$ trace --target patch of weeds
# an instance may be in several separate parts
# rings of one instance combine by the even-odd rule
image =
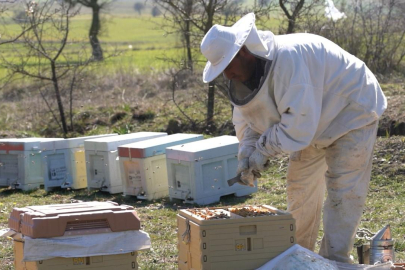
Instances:
[[[125,112],[117,112],[113,114],[110,118],[110,123],[113,125],[118,122],[125,118],[127,115],[127,113]]]
[[[128,134],[133,132],[133,131],[130,125],[126,124],[124,125],[123,125],[116,127],[113,128],[113,133],[124,134]]]
[[[122,105],[122,110],[125,112],[130,113],[132,110],[131,106],[129,106],[131,105],[126,103]]]
[[[134,113],[132,116],[132,119],[135,120],[142,122],[149,120],[151,120],[155,118],[155,112],[149,109],[147,111],[138,113]]]

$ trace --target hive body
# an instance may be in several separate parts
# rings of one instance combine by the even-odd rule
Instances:
[[[169,190],[168,184],[166,156],[166,147],[178,145],[183,145],[195,141],[202,140],[204,136],[195,134],[174,134],[171,135],[125,145],[119,146],[118,151],[121,171],[121,175],[124,187],[123,191],[125,195],[137,196],[137,198],[151,200],[168,196]]]
[[[140,132],[135,133],[110,137],[86,140],[84,146],[85,146],[87,181],[88,189],[98,189],[114,194],[123,192],[123,186],[118,159],[118,147],[125,144],[142,141],[167,135],[167,133],[155,132]]]
[[[169,194],[171,199],[181,199],[188,203],[196,203],[200,205],[204,205],[219,202],[221,196],[232,194],[239,196],[247,195],[257,191],[257,185],[252,187],[236,184],[230,187],[227,183],[228,180],[236,176],[237,166],[238,162],[237,158],[239,142],[235,136],[222,136],[191,143],[180,146],[170,147],[166,149],[166,155],[169,186]]]
[[[248,270],[258,268],[290,247],[295,244],[295,221],[290,214],[276,209],[270,206],[262,206],[277,214],[270,216],[242,217],[231,214],[227,211],[230,218],[226,219],[204,220],[193,214],[188,210],[181,210],[177,216],[178,229],[179,269],[189,269],[218,270],[229,269]],[[221,209],[219,208],[208,208],[211,209]]]

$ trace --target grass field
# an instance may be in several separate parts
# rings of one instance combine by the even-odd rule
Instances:
[[[194,206],[184,204],[178,200],[171,201],[167,198],[153,201],[140,201],[133,197],[124,197],[120,194],[112,195],[96,191],[79,190],[75,191],[58,190],[46,193],[43,189],[30,192],[23,192],[14,190],[0,189],[0,228],[7,228],[7,221],[10,211],[15,207],[23,207],[29,205],[37,205],[61,203],[69,203],[73,200],[94,201],[103,201],[110,200],[122,204],[131,205],[135,207],[142,221],[142,230],[148,232],[152,241],[152,247],[150,251],[140,252],[138,259],[141,269],[177,269],[177,233],[176,214],[179,209],[188,208]],[[373,232],[377,231],[387,224],[391,224],[392,233],[395,240],[395,253],[397,261],[405,261],[405,222],[403,205],[405,204],[405,189],[403,176],[396,177],[380,174],[379,169],[386,164],[395,161],[394,155],[387,154],[384,158],[384,162],[381,163],[381,157],[375,157],[375,168],[372,179],[366,208],[360,226]],[[236,205],[247,205],[270,204],[282,210],[286,210],[285,193],[286,184],[284,175],[286,170],[286,157],[273,161],[271,169],[267,172],[259,183],[259,191],[249,196],[237,198],[233,196],[222,197],[221,202],[211,206]],[[12,269],[13,258],[12,241],[3,237],[0,241],[0,270]],[[390,145],[401,142],[399,138],[384,139],[380,138],[378,145],[385,148]],[[357,238],[356,245],[363,243],[363,239]],[[357,259],[355,248],[351,254]],[[319,234],[318,245],[322,235],[322,229]]]
[[[140,70],[144,72],[149,71],[151,67],[156,70],[163,70],[169,68],[170,63],[161,59],[168,58],[181,59],[184,55],[179,37],[175,34],[167,34],[161,27],[168,24],[162,16],[157,17],[153,17],[146,13],[138,15],[130,9],[128,10],[129,1],[119,1],[116,7],[102,16],[102,27],[99,39],[106,56],[114,52],[119,51],[120,53],[98,67],[100,71],[106,70],[110,72],[121,67],[129,64],[134,65]],[[88,32],[90,28],[91,19],[91,15],[84,9],[82,13],[72,18],[68,40],[69,41],[64,51],[64,55],[71,60],[76,60],[78,50],[84,49],[88,58],[91,54],[90,45],[88,41]],[[7,12],[3,21],[4,23],[0,25],[1,40],[5,40],[10,39],[21,31],[21,27],[12,20],[13,12]],[[22,61],[17,57],[24,54],[26,49],[22,48],[20,44],[11,44],[1,46],[0,55],[8,61],[17,63]],[[278,29],[279,21],[273,18],[271,20],[264,22],[271,30],[275,31]],[[50,36],[43,38],[45,46],[53,46],[48,42],[55,41],[55,37]],[[6,75],[6,70],[0,66],[0,79]],[[114,13],[116,9],[123,10],[126,8],[128,13]],[[201,57],[198,46],[195,49],[197,54],[197,58]],[[60,63],[64,63],[65,59],[60,59]]]
[[[135,66],[140,70],[144,72],[149,71],[151,67],[158,70],[162,70],[167,68],[168,64],[159,58],[166,57],[180,59],[182,54],[182,50],[178,49],[179,45],[178,38],[174,35],[165,35],[165,32],[158,26],[163,23],[162,17],[155,18],[147,16],[141,18],[135,17],[109,18],[104,22],[105,28],[99,38],[106,57],[112,54],[118,54],[104,62],[103,65],[98,65],[98,69],[101,73],[102,70],[110,71],[130,65]],[[87,35],[91,19],[90,15],[81,15],[73,19],[71,28],[70,41],[65,48],[63,57],[58,60],[63,64],[66,60],[75,61],[78,57],[78,51],[87,55],[83,58],[86,59],[91,55],[90,46]],[[3,45],[0,54],[8,61],[17,63],[22,61],[19,57],[26,49],[20,44],[14,44],[12,45]],[[17,25],[13,24],[2,25],[3,39],[11,37],[20,30]],[[6,76],[6,70],[0,67],[0,78]],[[45,46],[49,48],[54,45],[45,43]],[[34,64],[36,59],[31,59]]]
[[[191,130],[187,120],[173,103],[170,89],[173,78],[168,74],[161,72],[170,70],[170,64],[159,58],[168,57],[182,58],[183,50],[178,48],[179,40],[175,35],[166,35],[159,25],[164,24],[162,17],[152,18],[147,10],[140,16],[136,15],[132,8],[134,1],[117,1],[117,5],[102,19],[106,26],[99,37],[106,55],[118,49],[119,54],[99,64],[89,66],[89,72],[74,97],[74,120],[77,125],[74,135],[91,135],[114,132],[123,133],[142,131],[163,131],[167,128],[169,120],[177,120],[187,132],[211,134],[207,129]],[[69,203],[73,200],[94,201],[102,201],[111,200],[121,204],[127,204],[135,207],[142,221],[142,229],[150,234],[152,241],[152,250],[140,253],[138,260],[141,269],[177,269],[177,233],[176,214],[179,209],[195,206],[166,198],[154,201],[142,201],[132,197],[125,197],[120,194],[112,195],[96,191],[78,190],[56,190],[48,193],[41,189],[29,192],[0,188],[0,229],[7,228],[7,221],[9,214],[14,207],[60,203]],[[404,137],[392,137],[386,136],[378,139],[374,157],[374,165],[367,203],[360,227],[376,232],[387,224],[391,225],[397,261],[405,263],[405,162]],[[0,136],[55,136],[61,134],[39,94],[34,84],[17,82],[21,84],[5,93],[1,93],[4,99],[0,104]],[[285,173],[288,159],[284,157],[273,161],[272,166],[259,183],[258,192],[249,196],[238,198],[231,196],[224,196],[219,203],[211,206],[258,204],[267,204],[286,210],[286,186]],[[180,108],[198,122],[203,122],[205,117],[206,87],[200,83],[201,76],[199,72],[192,82],[187,81],[176,93],[176,99]],[[83,13],[72,20],[70,41],[72,42],[66,50],[67,58],[76,59],[78,48],[83,45],[88,55],[90,51],[87,35],[91,17],[88,10],[83,9]],[[217,96],[214,119],[217,129],[214,135],[224,134],[233,128],[230,121],[231,111],[228,100]],[[12,240],[0,237],[0,270],[13,270],[13,256]],[[13,48],[8,45],[0,47],[1,53],[9,60],[15,59],[17,52],[23,53],[24,49],[18,45]],[[9,20],[0,26],[1,40],[18,31],[18,27]],[[395,93],[384,92],[388,95],[402,96],[405,84],[395,83]],[[276,32],[278,28],[278,22],[273,20],[268,22],[270,29]],[[402,115],[404,108],[399,108],[392,115]],[[139,120],[140,115],[153,115],[147,120]],[[355,246],[363,243],[364,239],[356,238]],[[0,79],[7,71],[0,68]],[[322,229],[319,233],[318,245],[322,235]],[[351,254],[357,259],[355,248]],[[187,72],[184,76],[184,82],[188,77]],[[250,0],[245,3],[251,3],[255,0]],[[34,60],[31,64],[35,67]]]

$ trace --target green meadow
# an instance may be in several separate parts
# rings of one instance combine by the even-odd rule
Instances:
[[[102,27],[99,37],[104,54],[108,59],[101,65],[97,65],[97,70],[102,73],[124,68],[136,69],[143,73],[147,73],[151,70],[163,70],[172,67],[170,62],[163,59],[182,59],[184,56],[181,41],[177,34],[173,33],[168,34],[161,27],[167,24],[163,16],[153,17],[147,14],[141,15],[140,16],[130,10],[127,14],[119,14],[110,12],[103,15],[101,23]],[[91,54],[91,48],[88,39],[88,32],[90,28],[91,20],[91,16],[86,10],[82,10],[84,14],[80,14],[72,18],[70,26],[70,31],[68,39],[68,43],[64,51],[64,55],[59,59],[60,63],[76,60],[79,52],[83,55],[87,55],[82,59],[87,59]],[[0,28],[0,34],[2,34],[2,41],[10,39],[20,33],[21,27],[12,20],[13,12],[8,12]],[[0,56],[11,62],[20,63],[19,56],[24,55],[25,48],[19,43],[13,44],[2,45],[0,52]],[[279,21],[273,18],[262,23],[270,29],[274,31],[278,29]],[[51,46],[55,40],[61,40],[52,35],[43,38],[45,46]],[[116,7],[116,10],[123,11],[129,5],[124,2]],[[0,79],[6,75],[6,70],[0,67]],[[32,59],[27,62],[36,64],[36,59]],[[196,56],[205,62],[201,55]],[[194,50],[198,53],[199,49],[197,46]]]
[[[102,30],[99,37],[106,60],[102,65],[97,65],[97,70],[102,73],[105,71],[110,72],[116,69],[129,68],[133,68],[138,69],[143,72],[147,72],[153,69],[161,70],[169,67],[161,58],[181,58],[182,52],[178,38],[174,35],[168,35],[161,29],[160,25],[164,23],[163,17],[141,16],[142,17],[126,16],[122,17],[106,16],[102,21]],[[77,60],[79,51],[86,60],[91,54],[91,50],[87,35],[90,27],[91,15],[81,15],[72,19],[68,42],[63,54],[59,59],[60,63]],[[2,45],[0,53],[7,61],[17,63],[20,61],[19,56],[24,54],[25,49],[20,43]],[[20,30],[19,25],[10,23],[2,26],[3,40],[15,36]],[[50,36],[45,39],[44,45],[47,47],[54,46],[51,42],[55,40],[55,37]],[[5,68],[0,68],[0,78],[6,74]],[[32,58],[27,62],[36,65],[37,59]]]
[[[177,91],[179,107],[174,106],[171,97],[170,84],[173,78],[163,73],[174,66],[165,58],[183,59],[184,55],[180,39],[174,34],[168,35],[161,29],[166,23],[162,17],[151,17],[149,7],[139,16],[133,9],[134,2],[121,0],[108,12],[102,16],[102,30],[99,37],[106,58],[103,62],[91,64],[88,68],[91,74],[78,91],[73,110],[77,129],[84,130],[81,136],[111,133],[125,133],[143,131],[164,131],[173,118],[183,125],[181,132],[204,133],[206,137],[225,134],[232,129],[231,110],[228,99],[217,91],[214,121],[217,125],[216,134],[206,130],[191,130],[179,108],[198,122],[205,122],[206,93],[190,82]],[[133,206],[139,215],[143,230],[149,233],[152,241],[152,249],[138,253],[139,269],[177,269],[177,248],[178,234],[176,216],[179,209],[198,207],[178,200],[171,200],[167,197],[152,201],[144,201],[131,196],[114,195],[95,190],[73,190],[57,189],[47,192],[43,189],[26,192],[0,187],[0,229],[8,228],[8,216],[14,207],[61,203],[69,203],[74,200],[93,201],[112,201]],[[375,232],[390,223],[395,244],[396,260],[405,263],[405,141],[403,136],[388,136],[378,138],[373,160],[374,164],[367,204],[359,227]],[[29,136],[52,136],[45,130],[58,128],[50,116],[40,96],[27,81],[28,86],[16,87],[7,95],[11,98],[0,103],[0,131],[11,131],[15,134]],[[271,160],[271,167],[258,182],[258,191],[248,196],[238,198],[232,195],[223,196],[222,201],[209,206],[220,207],[226,205],[238,206],[268,204],[286,211],[286,172],[288,157]],[[60,59],[60,64],[87,58],[92,54],[88,39],[91,17],[89,9],[82,9],[82,13],[72,19],[67,47]],[[12,239],[0,238],[0,270],[12,270],[14,258]],[[17,63],[27,50],[21,43],[0,46],[0,55],[7,61]],[[9,11],[0,25],[1,42],[19,33],[19,26],[11,20],[13,13]],[[404,95],[405,84],[396,81],[393,87],[382,83],[384,91],[391,102]],[[277,34],[280,22],[275,15],[269,20],[261,22]],[[34,71],[39,60],[34,57],[27,61],[27,65]],[[201,62],[196,71],[200,85],[200,71],[205,61],[201,55],[197,54]],[[55,39],[50,34],[43,45],[53,47]],[[357,237],[355,247],[367,242],[365,238]],[[9,72],[0,66],[0,79]],[[397,116],[404,112],[398,105],[398,110],[390,114]],[[318,250],[322,235],[322,227],[316,244]],[[357,259],[356,248],[350,253]],[[246,0],[246,4],[252,4],[254,0]]]

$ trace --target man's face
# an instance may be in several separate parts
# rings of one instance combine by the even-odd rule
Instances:
[[[244,82],[250,79],[254,71],[255,65],[255,60],[254,56],[249,53],[246,48],[242,48],[230,63],[225,69],[223,72],[228,79],[237,81],[242,82]]]

